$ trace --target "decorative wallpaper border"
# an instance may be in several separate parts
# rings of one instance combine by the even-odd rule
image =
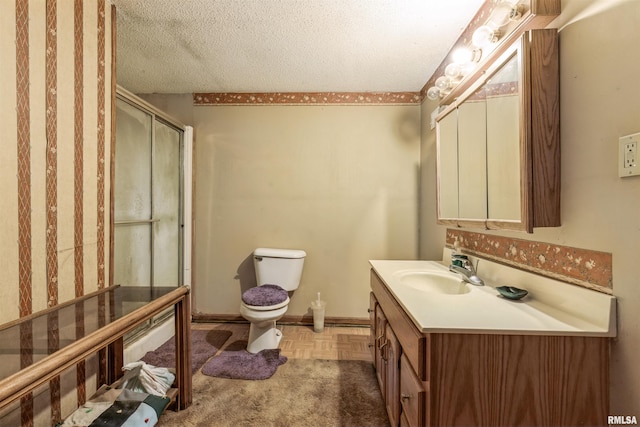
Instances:
[[[419,92],[298,92],[276,92],[272,93],[193,93],[193,100],[195,106],[225,105],[365,105],[370,104],[381,105],[417,105],[421,103],[422,98]]]
[[[446,229],[446,246],[452,248],[457,241],[462,252],[478,256],[512,266],[516,268],[602,292],[608,294],[612,294],[612,254],[608,253],[547,243],[452,229]]]

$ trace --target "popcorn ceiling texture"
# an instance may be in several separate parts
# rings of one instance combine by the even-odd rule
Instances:
[[[324,92],[419,92],[483,3],[483,0],[278,0],[189,0],[178,2],[174,0],[111,0],[117,9],[117,76],[119,84],[134,93]]]

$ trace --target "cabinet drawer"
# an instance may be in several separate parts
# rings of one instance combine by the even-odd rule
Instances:
[[[407,425],[414,427],[425,425],[425,415],[426,393],[422,383],[417,377],[410,365],[409,360],[402,354],[400,364],[400,395],[402,411],[403,415],[406,419]]]

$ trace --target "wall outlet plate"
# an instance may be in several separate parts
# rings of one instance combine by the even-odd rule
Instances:
[[[619,177],[626,177],[640,175],[640,133],[628,135],[619,138],[619,144],[618,167]]]

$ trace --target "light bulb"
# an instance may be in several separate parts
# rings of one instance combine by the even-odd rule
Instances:
[[[467,48],[459,48],[452,52],[452,58],[455,63],[462,64],[466,64],[472,62],[477,62],[481,58],[482,54],[481,49],[476,49],[472,50]]]
[[[436,87],[442,92],[444,92],[451,88],[452,84],[451,79],[447,76],[442,76],[438,78],[437,78],[435,82]]]
[[[475,30],[472,36],[472,44],[477,47],[481,48],[486,47],[495,42],[496,42],[499,36],[499,31],[493,29],[487,25],[483,25]]]
[[[452,79],[458,79],[462,77],[463,76],[462,69],[461,65],[457,63],[452,63],[448,65],[447,65],[445,69],[445,75],[451,78]]]
[[[460,65],[460,68],[462,76],[464,77],[472,72],[475,68],[475,64],[473,63],[468,63],[466,64]]]
[[[433,100],[438,100],[440,97],[440,91],[437,87],[433,86],[428,89],[426,94],[428,99]]]
[[[495,7],[491,14],[487,23],[491,28],[497,29],[505,25],[511,21],[518,20],[521,16],[521,6],[518,4],[514,4],[509,1],[503,1]]]

